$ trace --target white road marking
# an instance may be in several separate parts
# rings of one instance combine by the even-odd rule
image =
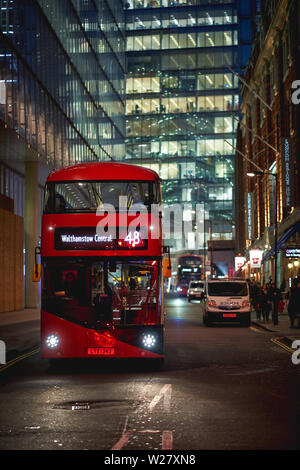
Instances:
[[[129,416],[128,414],[125,419],[122,435],[121,437],[111,449],[112,450],[121,450],[128,442],[130,436],[138,434],[146,434],[151,433],[155,434],[162,433],[162,450],[171,450],[173,447],[173,435],[172,431],[148,430],[140,430],[132,429],[127,431]],[[163,406],[164,412],[169,412],[171,407],[172,385],[170,384],[165,384],[152,400],[147,408],[151,413],[153,410],[160,401],[163,400]],[[135,410],[136,413],[139,410]]]
[[[149,405],[149,410],[152,412],[155,407],[159,402],[163,397],[164,403],[164,411],[169,412],[170,410],[171,400],[172,388],[171,384],[167,384],[162,387],[162,388],[159,393],[155,396]]]

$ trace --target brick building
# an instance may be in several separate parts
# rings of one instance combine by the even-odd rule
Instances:
[[[300,6],[298,0],[284,0],[276,1],[264,0],[262,4],[262,17],[261,24],[246,71],[241,93],[242,97],[242,116],[238,130],[236,164],[236,200],[241,202],[236,207],[237,237],[236,253],[245,255],[249,260],[249,250],[258,249],[263,251],[262,265],[260,269],[250,269],[249,262],[244,268],[244,275],[263,282],[275,280],[275,255],[277,251],[277,285],[288,287],[294,277],[300,274],[299,269],[300,258],[297,257],[300,246],[300,183],[299,172],[300,166],[299,149],[300,104],[297,80],[300,80]],[[250,172],[255,173],[252,179],[246,174]],[[277,250],[276,245],[276,219],[277,221]],[[263,174],[256,174],[259,169],[263,170]]]

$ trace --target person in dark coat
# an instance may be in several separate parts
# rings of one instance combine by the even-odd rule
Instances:
[[[294,326],[295,317],[300,314],[300,288],[299,281],[296,281],[293,287],[292,288],[289,299],[288,309],[288,313],[290,320],[290,327],[293,328]]]
[[[253,301],[252,299],[253,305],[253,306],[256,312],[257,320],[261,321],[262,309],[262,303],[263,299],[262,294],[263,294],[262,287],[261,289],[258,285],[254,295],[253,296]]]
[[[269,288],[268,293],[269,301],[271,302],[272,308],[272,313],[274,324],[278,324],[278,314],[279,304],[282,299],[282,295],[280,289],[277,288],[274,282],[272,282]]]
[[[68,272],[65,278],[64,285],[64,287],[66,296],[71,298],[75,297],[78,292],[78,286],[76,278],[73,272]]]
[[[104,292],[98,293],[95,298],[94,302],[96,309],[97,314],[101,320],[102,320],[107,323],[111,324],[112,322],[112,309],[113,297],[113,293],[112,289],[108,283],[106,283],[104,287]]]
[[[268,294],[268,291],[266,287],[264,287],[261,292],[260,298],[261,312],[263,320],[267,322],[268,320],[269,322],[269,317],[272,306],[271,305]]]

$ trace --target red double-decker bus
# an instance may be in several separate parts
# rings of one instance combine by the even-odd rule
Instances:
[[[161,202],[160,180],[156,173],[148,169],[126,164],[105,162],[81,164],[52,172],[46,181],[42,225],[41,262],[42,268],[41,351],[44,358],[72,358],[103,357],[164,359],[163,265],[163,251],[160,211],[151,211],[151,207],[158,207]]]
[[[190,281],[200,281],[203,277],[203,259],[200,255],[190,254],[186,254],[178,257],[177,264],[177,281],[176,290],[179,295],[183,296],[187,296]]]

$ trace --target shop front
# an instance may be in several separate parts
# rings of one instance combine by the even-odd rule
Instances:
[[[291,286],[293,281],[296,277],[300,277],[300,221],[298,221],[279,235],[277,246],[277,277],[278,285],[283,291],[287,291]],[[273,242],[271,248],[264,254],[262,262],[262,276],[266,283],[274,279],[274,261],[276,253],[275,252],[275,245]]]

